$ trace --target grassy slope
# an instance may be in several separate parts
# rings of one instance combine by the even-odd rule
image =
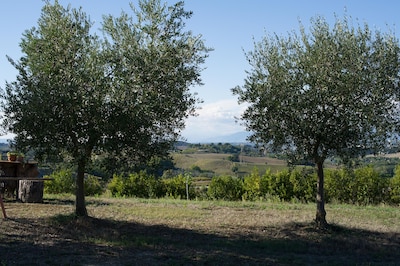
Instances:
[[[314,228],[312,222],[315,208],[314,204],[291,204],[287,203],[186,201],[163,199],[159,200],[88,198],[88,210],[91,218],[83,219],[75,219],[71,214],[74,208],[72,196],[57,197],[46,195],[44,204],[24,204],[12,202],[5,202],[9,219],[0,221],[0,265],[104,265],[294,265],[314,265],[318,264],[331,265],[394,265],[400,261],[400,213],[398,207],[376,206],[327,205],[328,221],[334,224],[327,230],[322,231]]]

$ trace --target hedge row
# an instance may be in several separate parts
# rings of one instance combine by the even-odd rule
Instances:
[[[69,193],[75,193],[76,187],[75,175],[71,169],[62,169],[53,173],[47,177],[53,178],[52,182],[44,182],[44,192],[52,194]],[[101,180],[95,176],[91,175],[85,175],[84,185],[85,189],[85,196],[98,195],[104,193],[104,184],[102,184]]]
[[[249,175],[241,179],[229,176],[213,177],[208,189],[208,195],[210,199],[223,200],[247,200],[251,201],[258,200],[264,200],[277,199],[281,201],[290,201],[295,199],[302,202],[313,201],[315,198],[316,190],[316,179],[310,170],[303,169],[305,170],[283,171],[273,174],[268,170],[264,175],[260,175],[256,169]]]
[[[154,198],[166,197],[165,196],[182,199],[187,198],[187,189],[188,187],[189,198],[194,198],[195,196],[194,188],[191,186],[192,180],[189,175],[179,175],[172,178],[164,179],[155,178],[155,176],[146,174],[143,170],[142,172],[130,174],[129,176],[115,175],[107,186],[113,196],[124,197]]]
[[[246,200],[250,201],[263,200],[269,200],[311,202],[315,201],[317,176],[311,168],[305,168],[301,170],[283,171],[274,174],[268,171],[262,175],[256,170],[242,179],[230,176],[214,176],[208,186],[196,187],[189,175],[183,174],[170,178],[159,178],[142,172],[130,174],[129,176],[115,175],[108,184],[107,187],[113,196],[120,197],[129,197],[152,198],[170,197],[183,199],[190,198],[218,200]],[[357,204],[400,203],[400,167],[396,167],[395,174],[391,179],[383,177],[371,167],[364,167],[353,170],[343,169],[325,169],[325,196],[326,202],[332,202]],[[75,189],[75,181],[71,170],[62,170],[51,174],[54,181],[45,183],[45,193],[73,193]],[[94,195],[103,193],[105,187],[96,177],[89,175],[85,178],[86,195]]]
[[[211,199],[236,200],[268,200],[272,198],[284,201],[314,202],[316,194],[316,185],[317,177],[312,169],[302,169],[304,170],[283,171],[273,174],[268,171],[263,175],[259,175],[257,171],[246,177],[242,180],[229,176],[213,178],[208,190],[208,194]],[[326,202],[333,202],[365,205],[366,204],[393,203],[400,204],[400,167],[397,167],[395,176],[391,178],[382,177],[373,167],[364,167],[353,170],[343,169],[325,169],[325,198]]]

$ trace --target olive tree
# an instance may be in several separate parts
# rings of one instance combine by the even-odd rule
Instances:
[[[267,35],[259,42],[255,43],[254,50],[245,54],[251,66],[243,86],[234,88],[233,93],[238,96],[239,103],[248,103],[248,107],[241,117],[248,130],[253,132],[249,140],[269,146],[276,151],[286,152],[289,159],[308,159],[315,163],[318,177],[316,201],[317,205],[316,220],[317,225],[323,227],[327,225],[324,203],[324,161],[331,156],[338,156],[343,158],[364,155],[368,152],[377,151],[382,148],[389,134],[394,131],[398,120],[396,113],[400,65],[399,56],[399,43],[393,34],[370,30],[367,24],[354,26],[348,17],[341,19],[337,18],[333,26],[329,25],[323,17],[312,18],[309,32],[300,23],[300,33],[292,32],[286,37],[275,35]]]
[[[189,90],[192,85],[201,84],[199,65],[203,63],[210,50],[205,47],[201,38],[184,29],[184,20],[191,17],[191,12],[184,11],[183,2],[179,2],[170,7],[161,4],[159,0],[141,0],[137,11],[132,5],[136,20],[123,12],[119,18],[105,17],[103,25],[104,31],[104,39],[94,34],[92,28],[93,24],[82,10],[61,6],[56,0],[54,4],[46,2],[37,26],[25,32],[21,41],[22,57],[17,61],[9,59],[18,71],[16,82],[6,83],[4,92],[2,110],[4,114],[3,125],[7,131],[16,133],[15,143],[21,149],[34,149],[37,155],[67,153],[77,167],[76,214],[80,216],[87,216],[84,192],[84,174],[94,152],[101,152],[115,157],[119,155],[138,161],[145,161],[153,156],[166,154],[172,142],[176,140],[184,126],[184,119],[195,112],[196,105],[199,101],[195,94]]]
[[[141,154],[159,154],[168,150],[171,143],[177,139],[187,117],[194,114],[199,99],[188,89],[192,86],[201,84],[200,74],[202,65],[210,49],[204,46],[201,36],[195,36],[189,31],[184,31],[185,19],[189,19],[193,13],[183,10],[183,1],[169,7],[157,0],[151,0],[138,2],[139,9],[130,4],[135,17],[130,16],[124,12],[117,18],[110,15],[104,17],[103,30],[105,34],[104,53],[106,68],[112,82],[108,95],[108,99],[113,108],[112,112],[115,116],[106,140],[113,147],[117,147],[139,158]],[[126,140],[121,143],[120,138]]]

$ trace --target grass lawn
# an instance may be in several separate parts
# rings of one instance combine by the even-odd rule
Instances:
[[[326,231],[314,228],[312,221],[315,213],[315,206],[310,204],[275,203],[271,202],[227,202],[205,201],[122,199],[103,197],[87,197],[87,206],[90,217],[77,219],[72,214],[74,210],[74,197],[66,195],[62,196],[45,195],[44,204],[27,204],[9,201],[5,202],[8,219],[0,220],[0,265],[322,265],[397,265],[400,261],[400,211],[398,207],[378,206],[326,205],[327,217],[330,227]]]

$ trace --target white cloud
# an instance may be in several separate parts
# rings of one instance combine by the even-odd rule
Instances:
[[[8,140],[10,140],[14,139],[16,135],[12,133],[7,133],[9,134],[1,135],[0,136],[0,142],[4,143],[5,142]]]
[[[197,110],[198,116],[189,118],[186,123],[186,128],[181,135],[190,142],[194,142],[206,140],[208,138],[212,138],[229,135],[234,133],[241,132],[245,130],[240,121],[236,121],[242,114],[246,107],[245,105],[238,105],[236,99],[231,99],[227,100],[222,100],[215,102],[201,105],[201,109]]]
[[[197,109],[198,116],[189,118],[186,122],[186,129],[182,132],[182,136],[190,142],[200,142],[209,139],[213,139],[245,131],[245,127],[241,125],[241,121],[236,121],[247,107],[245,104],[239,105],[236,99],[227,99],[201,105],[201,109]],[[11,133],[6,135],[0,136],[0,140],[7,139],[11,139],[15,137],[15,135]]]

